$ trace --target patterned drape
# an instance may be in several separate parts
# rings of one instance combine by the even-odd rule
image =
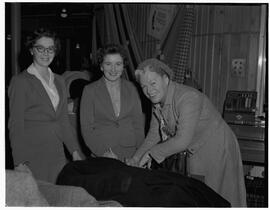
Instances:
[[[180,83],[184,83],[185,73],[187,68],[192,34],[193,33],[194,15],[194,6],[192,6],[181,4],[177,4],[178,8],[176,17],[167,36],[162,43],[158,40],[150,36],[147,32],[146,23],[149,16],[150,8],[151,4],[104,4],[104,19],[99,16],[96,20],[97,21],[97,25],[103,33],[101,33],[101,37],[104,43],[108,42],[108,41],[122,44],[127,49],[130,65],[127,74],[131,80],[134,76],[134,70],[142,60],[153,57],[157,57],[157,46],[160,46],[160,50],[164,58],[164,62],[170,66],[173,70],[175,75],[174,80]]]
[[[172,65],[171,66],[174,72],[174,79],[172,79],[176,81],[179,83],[183,83],[184,81],[186,71],[188,63],[188,58],[190,50],[191,37],[193,32],[194,14],[194,7],[192,6],[186,6],[184,11],[185,13],[183,22],[179,22],[179,24],[182,24],[180,28],[178,39],[176,45],[176,50],[172,61]]]

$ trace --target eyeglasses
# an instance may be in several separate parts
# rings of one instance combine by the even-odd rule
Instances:
[[[51,54],[55,53],[56,49],[54,46],[53,46],[46,48],[42,46],[38,45],[33,47],[40,53],[45,53],[45,51],[50,54]]]

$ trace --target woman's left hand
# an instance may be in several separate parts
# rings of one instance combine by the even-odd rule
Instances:
[[[139,166],[140,167],[146,168],[150,169],[151,165],[152,157],[151,159],[150,153],[148,150],[143,156],[140,161]]]
[[[110,147],[106,152],[105,150],[105,154],[104,152],[103,157],[111,158],[116,159],[118,159],[118,157],[111,149]]]
[[[75,161],[82,160],[82,159],[78,152],[76,151],[75,150],[72,154],[73,161]]]

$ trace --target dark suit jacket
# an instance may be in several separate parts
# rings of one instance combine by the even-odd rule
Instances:
[[[119,117],[116,117],[113,108],[110,96],[106,86],[103,76],[101,79],[88,85],[84,89],[80,106],[80,121],[82,134],[85,142],[93,153],[98,156],[102,156],[105,151],[110,148],[122,159],[132,156],[136,149],[142,142],[144,138],[144,124],[140,98],[134,85],[129,81],[122,79],[121,82],[121,104]]]
[[[10,110],[10,115],[8,124],[14,162],[15,165],[28,161],[31,169],[36,178],[47,181],[54,182],[58,173],[66,162],[62,143],[64,142],[70,151],[79,150],[79,146],[76,141],[75,134],[72,130],[68,117],[67,108],[67,94],[64,81],[60,76],[55,74],[55,83],[60,99],[56,112],[55,111],[48,95],[40,80],[26,71],[25,71],[13,77],[8,91]]]

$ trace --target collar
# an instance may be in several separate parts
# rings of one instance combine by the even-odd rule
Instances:
[[[106,87],[107,87],[107,82],[105,77],[103,75],[101,79],[101,80]],[[120,88],[122,83],[122,78],[120,78],[119,84]]]
[[[173,104],[172,103],[172,99],[174,94],[175,84],[174,82],[170,80],[168,86],[166,97],[165,102],[163,106],[163,107],[169,105]]]
[[[27,72],[31,74],[36,76],[38,78],[45,82],[45,81],[40,74],[36,68],[33,64],[33,63],[27,68]],[[47,85],[51,86],[54,82],[54,75],[50,68],[48,66],[49,78],[49,84]]]

